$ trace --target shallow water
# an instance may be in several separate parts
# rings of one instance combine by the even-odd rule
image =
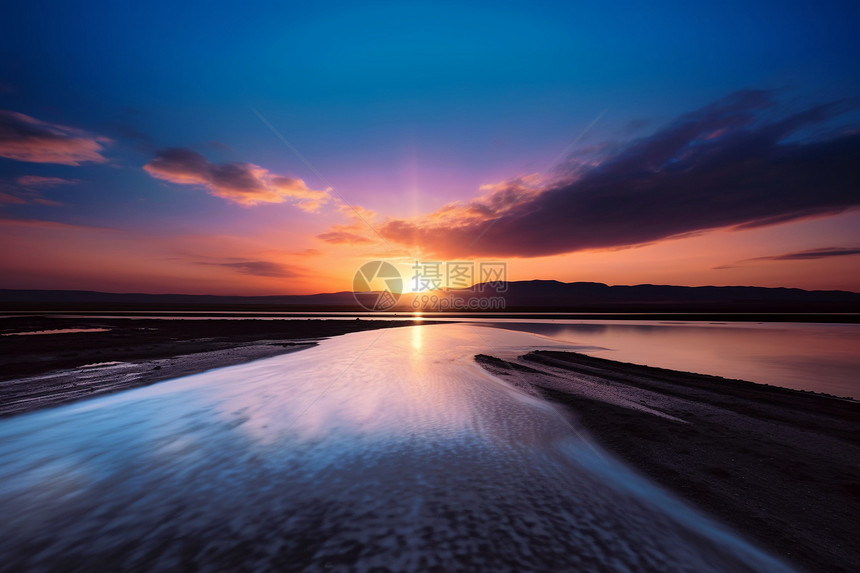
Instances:
[[[467,322],[535,333],[582,347],[582,351],[594,356],[646,365],[745,380],[795,389],[819,392],[860,400],[860,323],[728,322],[688,321],[680,313],[677,320],[613,320],[610,313],[603,319],[558,318],[559,313],[525,313],[516,318],[486,317],[449,312],[422,314],[423,319],[441,322]],[[229,312],[230,316],[211,311],[183,312],[183,316],[154,313],[111,315],[52,315],[58,318],[141,318],[175,320],[306,320],[310,317],[331,320],[391,320],[413,321],[420,313],[354,313],[320,312],[303,314],[276,312]]]
[[[783,571],[786,567],[625,468],[576,431],[553,407],[484,372],[472,359],[479,351],[503,356],[556,345],[537,335],[464,324],[397,328],[344,335],[306,350],[0,421],[0,561],[10,568],[167,569],[192,564],[210,569],[369,570],[378,565],[397,570],[562,570]]]
[[[860,398],[860,324],[773,323],[713,323],[689,321],[617,321],[535,320],[499,322],[499,326],[545,335],[561,342],[585,346],[583,352],[593,356],[639,364],[745,380],[795,389],[822,392],[842,397]]]

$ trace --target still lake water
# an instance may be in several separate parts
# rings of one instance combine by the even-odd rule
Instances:
[[[626,362],[712,375],[860,399],[860,324],[782,323],[750,323],[742,322],[712,323],[693,321],[655,321],[507,320],[493,323],[501,327],[531,332],[579,347],[578,351],[593,356]]]
[[[472,359],[478,352],[510,357],[539,348],[565,348],[571,345],[529,333],[464,324],[407,327],[347,334],[303,351],[169,381],[93,400],[0,420],[0,569],[161,570],[189,567],[208,569],[358,570],[538,570],[787,571],[788,567],[626,468],[577,431],[555,408],[514,388],[480,368]]]

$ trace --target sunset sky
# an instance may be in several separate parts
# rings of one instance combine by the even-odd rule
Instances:
[[[408,274],[412,261],[506,261],[509,280],[548,279],[616,284],[743,285],[860,290],[860,2],[698,2],[278,3],[229,2],[16,2],[0,9],[0,288],[79,289],[119,292],[242,294],[298,294],[349,290],[355,270],[368,259],[390,259]]]

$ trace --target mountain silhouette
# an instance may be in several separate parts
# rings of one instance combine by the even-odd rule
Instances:
[[[588,282],[567,283],[551,280],[532,280],[492,284],[480,284],[468,289],[448,289],[432,293],[404,294],[392,311],[412,311],[412,303],[416,296],[446,296],[467,300],[473,297],[503,297],[505,311],[613,312],[860,312],[860,293],[834,290],[814,291],[792,288],[776,288],[745,286],[701,286],[697,287],[647,284],[610,286],[602,283]],[[304,295],[244,296],[127,293],[109,293],[93,291],[0,289],[0,306],[8,310],[79,308],[189,308],[237,308],[245,310],[361,310],[350,291]]]

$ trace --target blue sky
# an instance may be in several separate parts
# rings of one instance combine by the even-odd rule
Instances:
[[[855,2],[657,2],[327,3],[312,7],[302,3],[148,2],[130,6],[115,2],[33,2],[6,5],[3,10],[0,108],[111,139],[103,154],[109,161],[72,166],[0,158],[0,177],[9,182],[26,175],[63,178],[77,183],[41,189],[40,196],[64,205],[60,207],[26,201],[2,206],[4,217],[177,233],[232,228],[237,235],[280,223],[311,239],[295,241],[314,249],[313,236],[342,221],[335,212],[314,216],[286,206],[249,209],[151,176],[141,168],[164,148],[192,149],[213,163],[244,162],[305,181],[309,189],[325,189],[330,182],[346,200],[391,218],[414,217],[481,195],[480,186],[551,170],[560,155],[596,117],[600,119],[573,149],[648,136],[677,117],[743,89],[774,89],[787,109],[860,95],[860,6]],[[325,178],[324,182],[260,121],[253,109],[265,116]],[[855,109],[835,120],[842,128],[857,119]]]

